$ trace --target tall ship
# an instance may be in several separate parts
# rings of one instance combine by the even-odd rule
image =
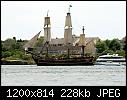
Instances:
[[[33,59],[38,66],[44,66],[48,65],[46,66],[52,65],[50,66],[56,65],[54,66],[61,65],[66,65],[64,66],[68,65],[66,66],[71,65],[94,65],[96,60],[96,57],[92,56],[87,56],[84,54],[84,50],[85,46],[81,45],[83,46],[73,46],[69,44],[65,46],[60,46],[58,47],[52,46],[48,43],[50,42],[45,42],[42,47],[34,48],[28,47],[30,48],[26,49],[26,53],[31,54]],[[63,54],[55,55],[51,53],[52,50],[56,50],[55,49],[60,51],[60,50],[62,51],[63,49],[68,52],[66,52]],[[72,54],[73,49],[74,50],[78,50],[77,49],[79,50],[80,48],[82,52],[79,54],[75,54],[77,53]],[[36,34],[35,38],[37,36]],[[40,49],[42,50],[37,50]],[[34,49],[36,50],[33,50]]]
[[[94,65],[96,60],[96,57],[94,56],[86,55],[85,50],[85,48],[89,46],[90,43],[92,43],[92,40],[86,42],[86,40],[84,32],[84,25],[82,29],[83,33],[79,35],[81,36],[78,38],[74,37],[72,34],[72,24],[71,20],[70,7],[72,6],[69,6],[69,10],[66,17],[64,31],[64,38],[58,39],[59,38],[53,39],[51,39],[51,29],[50,16],[49,18],[48,13],[47,11],[47,15],[44,19],[44,37],[42,45],[38,47],[34,48],[34,46],[39,36],[42,31],[41,31],[32,38],[28,43],[24,45],[25,51],[30,54],[31,54],[33,59],[38,66],[43,66],[56,65],[54,66],[61,65]]]

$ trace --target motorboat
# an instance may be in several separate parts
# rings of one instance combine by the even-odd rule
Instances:
[[[105,55],[99,56],[97,60],[96,59],[96,64],[99,65],[126,65],[126,59],[122,56],[117,55],[119,54],[114,54],[110,55],[112,54],[109,54]]]

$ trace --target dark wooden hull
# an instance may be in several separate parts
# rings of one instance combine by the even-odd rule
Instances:
[[[86,57],[84,58],[80,58],[72,59],[74,58],[68,59],[41,59],[33,58],[37,65],[40,66],[64,66],[77,65],[94,65],[95,63],[95,58],[93,57]]]

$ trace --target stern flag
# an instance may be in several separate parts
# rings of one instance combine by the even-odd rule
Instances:
[[[70,14],[70,7],[72,7],[72,5],[69,5],[68,13],[69,12]]]

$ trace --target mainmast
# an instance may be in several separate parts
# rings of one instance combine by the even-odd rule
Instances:
[[[48,57],[48,53],[49,43],[51,39],[51,30],[50,17],[48,16],[49,10],[47,12],[47,16],[45,17],[44,28],[44,46],[46,46],[46,57]]]
[[[72,44],[72,40],[73,42],[72,37],[72,23],[71,18],[70,7],[72,7],[70,4],[69,7],[65,21],[64,34],[64,44],[67,45],[68,44]]]
[[[64,43],[67,47],[67,50],[68,58],[70,58],[70,46],[72,46],[72,24],[71,20],[70,7],[72,7],[70,4],[68,10],[67,15],[65,21],[64,34]]]

